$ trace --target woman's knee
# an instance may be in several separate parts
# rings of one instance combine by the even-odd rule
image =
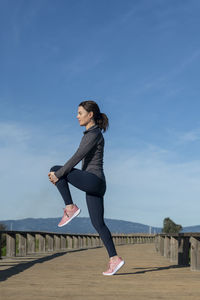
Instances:
[[[56,166],[51,167],[50,172],[55,172],[59,170],[62,166],[60,166],[56,165]]]

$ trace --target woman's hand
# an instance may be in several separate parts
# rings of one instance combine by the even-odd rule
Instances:
[[[55,175],[55,172],[49,172],[48,175],[50,181],[54,184],[59,180]]]

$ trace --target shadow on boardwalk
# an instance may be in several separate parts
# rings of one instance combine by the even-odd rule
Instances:
[[[146,268],[136,268],[137,270],[139,269],[143,269],[143,271],[130,272],[126,273],[119,273],[115,274],[115,276],[126,275],[131,275],[142,274],[150,272],[160,271],[172,269],[183,268],[188,267],[186,266],[170,265],[169,266],[161,267],[152,267],[148,269]]]
[[[28,257],[23,258],[23,259],[25,262],[20,262],[20,258],[18,257],[19,260],[18,260],[17,264],[4,270],[0,270],[0,282],[4,281],[11,277],[20,273],[30,268],[36,264],[38,264],[46,262],[58,257],[62,256],[69,252],[70,251],[64,251],[62,252],[54,253],[54,254],[43,257],[38,258]],[[14,262],[10,261],[0,265],[0,267],[4,267],[9,266],[14,264],[12,263]],[[80,249],[76,250],[73,250],[73,252],[82,251],[84,251],[88,249]],[[31,260],[32,261],[28,261],[27,263],[27,260]],[[16,264],[16,259],[15,262]]]

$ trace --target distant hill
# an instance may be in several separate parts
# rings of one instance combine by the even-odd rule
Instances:
[[[33,231],[44,231],[66,233],[96,233],[96,231],[93,227],[89,218],[83,217],[77,217],[68,224],[68,225],[61,228],[57,227],[57,225],[61,218],[29,218],[17,220],[12,220],[0,221],[0,223],[6,225],[7,229],[10,230]],[[160,233],[163,228],[156,227],[152,227],[139,223],[132,222],[120,220],[110,219],[105,219],[105,223],[107,224],[109,228],[112,233],[149,233],[151,229],[151,233]],[[183,228],[182,232],[200,232],[200,224],[195,226],[191,226]]]
[[[184,227],[182,231],[180,232],[186,232],[184,233],[189,232],[200,232],[200,225],[198,225],[194,226]]]
[[[68,224],[68,225],[61,228],[57,227],[57,225],[61,218],[29,218],[17,220],[12,220],[0,221],[0,223],[5,224],[8,230],[32,231],[45,231],[61,233],[96,233],[96,231],[93,227],[89,218],[83,217],[77,217]],[[149,233],[150,229],[152,233],[157,233],[161,232],[161,228],[153,227],[150,228],[150,226],[138,223],[112,219],[105,219],[105,222],[109,228],[112,233]]]

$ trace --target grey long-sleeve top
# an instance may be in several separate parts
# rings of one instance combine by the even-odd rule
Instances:
[[[101,131],[97,124],[84,131],[84,135],[78,148],[74,155],[57,171],[55,173],[56,177],[60,179],[62,177],[68,174],[74,166],[76,166],[82,159],[82,170],[84,170],[92,173],[97,175],[101,179],[105,180],[105,178],[103,168],[104,141],[104,138]]]

